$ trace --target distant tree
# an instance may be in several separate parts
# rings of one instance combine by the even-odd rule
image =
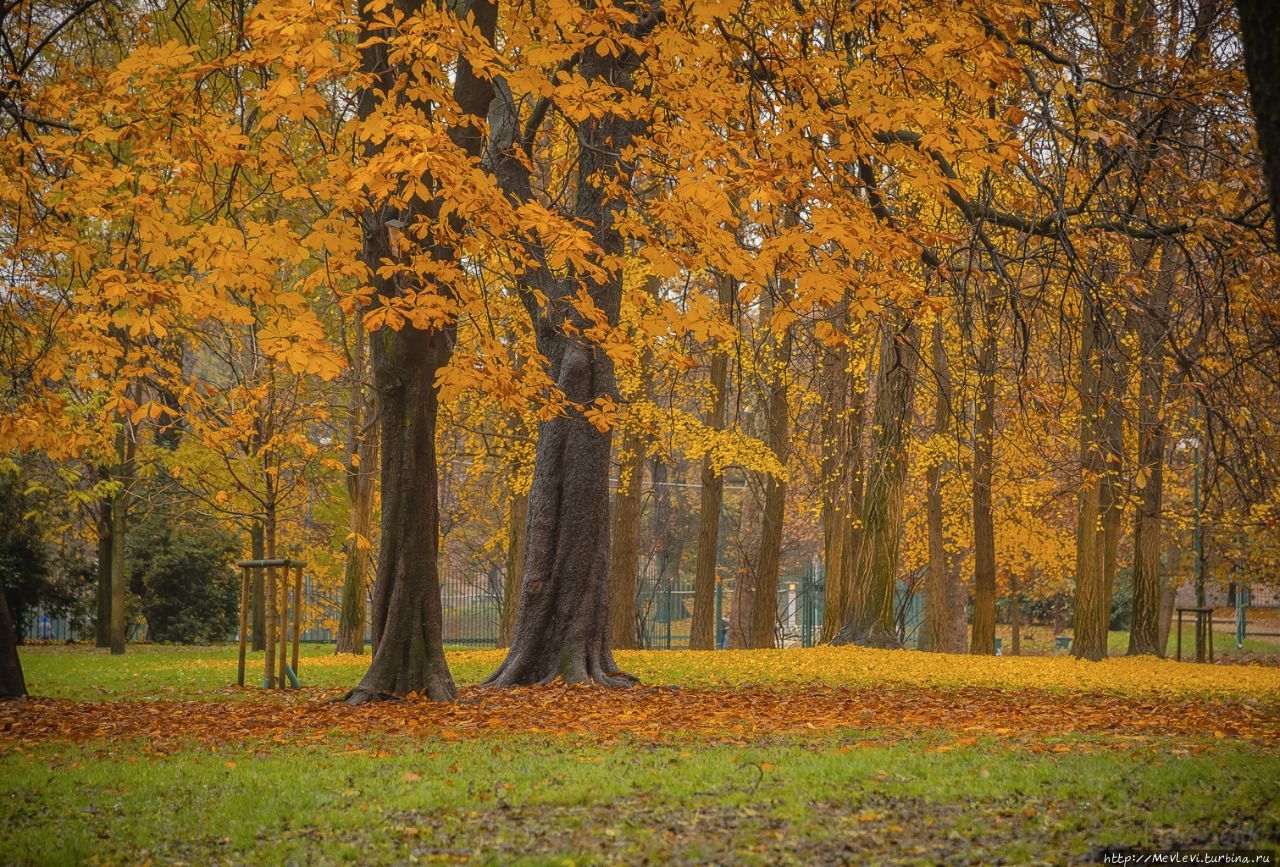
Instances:
[[[29,507],[17,476],[0,477],[0,583],[15,630],[17,641],[21,642],[21,634],[30,614],[49,594],[49,555],[39,524],[28,515]]]
[[[189,523],[156,512],[140,522],[129,538],[127,549],[127,567],[131,590],[138,599],[142,613],[146,620],[148,637],[153,641],[191,643],[225,640],[235,629],[237,578],[231,563],[239,547],[233,534],[211,524]]]

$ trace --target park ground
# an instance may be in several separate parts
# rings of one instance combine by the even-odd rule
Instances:
[[[280,694],[235,688],[235,648],[137,647],[121,658],[83,647],[28,647],[21,653],[33,698],[0,704],[0,861],[7,863],[728,863],[1088,863],[1120,847],[1266,849],[1280,847],[1280,668],[1262,645],[1217,666],[1120,657],[1093,664],[1059,656],[983,658],[849,648],[733,652],[622,652],[617,657],[644,685],[628,692],[559,686],[493,692],[475,685],[501,660],[498,650],[456,650],[449,657],[462,697],[448,706],[413,698],[354,709],[330,700],[357,681],[368,658],[333,655],[330,647],[305,647],[300,667],[304,688]]]

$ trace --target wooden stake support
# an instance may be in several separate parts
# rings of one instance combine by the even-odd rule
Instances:
[[[268,569],[267,594],[266,646],[263,683],[264,689],[285,688],[292,682],[296,687],[301,637],[303,562],[286,559],[244,560],[237,563],[242,572],[237,685],[244,687],[250,599],[250,572],[254,569]],[[290,633],[292,637],[292,667],[289,653]]]

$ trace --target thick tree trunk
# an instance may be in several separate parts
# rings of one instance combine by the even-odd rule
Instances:
[[[528,510],[524,583],[512,643],[506,659],[484,683],[502,687],[562,680],[628,687],[636,681],[615,666],[610,647],[610,539],[608,485],[612,430],[599,431],[581,413],[571,412],[541,423]],[[534,322],[539,350],[548,362],[551,378],[568,400],[587,407],[601,397],[618,402],[612,359],[602,349],[577,337],[591,326],[570,300],[583,290],[612,325],[618,323],[622,293],[621,274],[614,269],[600,274],[553,275],[543,262],[526,276],[540,292],[524,291],[521,296]],[[589,227],[606,262],[621,259],[625,247],[616,220],[627,204],[615,186],[629,184],[633,167],[623,161],[640,122],[610,114],[577,123],[578,153],[573,217]],[[507,141],[522,125],[495,112],[489,123],[496,141],[505,144],[496,171],[506,194],[523,202],[532,198],[527,167]],[[609,81],[614,87],[629,88],[641,58],[628,50],[617,56],[584,52],[578,70],[586,82]],[[650,32],[656,21],[647,11],[627,29],[641,39]]]
[[[944,458],[935,452],[926,471],[926,496],[928,547],[928,565],[923,649],[947,653],[964,653],[967,643],[967,608],[965,590],[958,570],[947,550],[941,485],[945,464]],[[937,396],[932,431],[934,438],[944,438],[953,431],[953,387],[943,339],[943,328],[940,320],[934,323],[932,338],[932,358],[933,374],[937,382]]]
[[[96,525],[98,537],[98,569],[96,593],[95,643],[98,648],[110,647],[113,550],[112,529],[113,531],[112,500],[107,497],[99,501]]]
[[[370,563],[373,495],[375,464],[377,457],[377,427],[369,423],[377,411],[364,386],[366,371],[366,335],[361,319],[358,315],[355,320],[355,343],[351,368],[350,410],[347,449],[346,486],[350,511],[350,536],[345,545],[346,560],[336,652],[362,654],[364,650],[365,614],[368,595],[368,567]]]
[[[689,649],[705,650],[714,649],[716,633],[715,610],[716,575],[719,550],[719,527],[723,496],[723,476],[717,471],[709,454],[703,457],[701,476],[697,561],[694,584],[694,598]],[[725,417],[728,358],[723,352],[716,352],[711,359],[710,380],[712,401],[703,418],[704,426],[714,430],[724,429]],[[718,299],[722,314],[728,317],[737,283],[731,276],[723,275],[719,278]]]
[[[996,329],[990,313],[992,304],[988,299],[984,327],[984,335],[978,362],[978,382],[979,392],[974,434],[973,493],[972,521],[974,537],[974,608],[970,648],[970,654],[991,656],[995,651],[996,567],[992,495],[996,368],[997,354]]]
[[[435,376],[448,363],[454,334],[451,326],[424,330],[408,325],[395,332],[382,331],[371,338],[371,354],[380,410],[382,514],[380,548],[372,611],[373,654],[369,670],[346,698],[351,705],[416,692],[438,701],[455,700],[457,692],[444,657],[439,572],[439,517],[437,456],[435,446],[438,412]],[[416,178],[402,212],[388,200],[366,210],[362,216],[363,242],[362,259],[380,296],[388,297],[430,289],[447,296],[451,287],[435,284],[428,287],[379,276],[382,263],[403,255],[392,239],[395,217],[404,225],[420,219],[428,233],[439,218],[442,202],[417,195],[416,190],[431,186]],[[371,37],[387,35],[374,20],[382,12],[361,4],[361,68],[373,81],[359,95],[358,117],[368,118],[398,79],[411,73],[390,63],[387,47]],[[466,56],[458,57],[452,93],[465,118],[448,132],[451,140],[473,158],[480,155],[481,137],[471,120],[487,115],[495,94],[492,81],[478,77]],[[492,43],[498,8],[489,0],[474,0],[453,7]],[[457,258],[455,250],[425,238],[420,245],[405,242],[443,263]],[[427,115],[432,111],[425,98],[411,92],[399,96]],[[396,7],[411,18],[422,0],[411,0]],[[381,143],[365,142],[366,156],[376,155]],[[461,230],[463,217],[455,215],[450,224]],[[415,233],[402,232],[400,237],[412,239]]]
[[[252,647],[253,651],[263,651],[266,646],[266,574],[264,569],[253,569],[251,579],[251,595]],[[261,521],[254,520],[250,528],[251,558],[257,560],[265,559],[265,535]]]
[[[527,515],[527,493],[513,493],[508,511],[508,534],[502,614],[497,647],[502,648],[508,647],[514,630],[517,606],[523,582],[523,572],[525,552],[525,538]]]
[[[1134,520],[1133,595],[1128,655],[1152,654],[1163,657],[1164,645],[1160,638],[1161,591],[1161,535],[1164,455],[1167,438],[1164,425],[1164,379],[1163,326],[1167,317],[1174,273],[1171,244],[1166,244],[1162,253],[1160,270],[1146,308],[1137,318],[1140,356],[1137,431],[1138,464],[1135,485],[1139,490],[1139,502]]]
[[[352,704],[417,692],[439,701],[453,700],[458,695],[444,658],[439,573],[439,520],[437,460],[435,442],[437,415],[436,374],[448,361],[450,336],[443,330],[424,331],[406,327],[397,332],[381,332],[373,338],[375,379],[380,396],[382,502],[381,541],[372,611],[373,655],[368,671],[346,699]]]
[[[17,649],[17,628],[11,616],[5,595],[0,591],[0,698],[11,698],[25,696],[27,692],[23,673]]]
[[[623,442],[618,483],[613,512],[613,538],[610,567],[612,594],[610,616],[613,647],[630,649],[640,646],[637,611],[640,529],[645,455],[643,443],[637,433],[628,431]]]
[[[123,491],[114,498],[112,506],[112,530],[110,614],[110,651],[112,655],[124,654],[127,628],[125,612],[126,586],[125,547],[124,542],[126,537],[127,493]]]
[[[1268,182],[1272,214],[1280,214],[1280,5],[1273,0],[1237,0],[1247,76],[1249,81],[1251,99],[1265,172]],[[1273,219],[1273,227],[1280,247],[1280,220]]]
[[[842,576],[847,573],[854,527],[859,516],[850,509],[850,438],[849,401],[851,376],[849,370],[850,352],[847,342],[834,346],[823,347],[823,408],[821,450],[822,518],[824,541],[823,570],[826,593],[825,600],[833,600],[833,594],[843,591]],[[847,326],[847,298],[841,304],[836,316],[836,326],[842,330]],[[824,627],[829,621],[824,616]]]
[[[565,682],[623,686],[635,681],[616,667],[610,648],[610,549],[608,483],[612,430],[600,431],[578,413],[559,416],[541,423],[532,486],[529,496],[524,579],[509,655],[485,683],[500,686],[547,683],[561,677]],[[599,395],[615,394],[612,363],[603,351],[560,336],[552,362],[555,381],[568,399],[587,406]]]
[[[787,486],[785,479],[770,475],[766,482],[764,507],[756,566],[756,578],[750,624],[749,646],[753,648],[773,648],[776,642],[777,612],[777,594]],[[780,465],[785,468],[787,464],[789,429],[787,390],[788,369],[791,353],[791,334],[788,329],[781,337],[771,373],[767,407],[768,445]]]
[[[872,459],[868,468],[862,508],[862,540],[851,586],[850,613],[833,644],[855,643],[869,646],[898,647],[893,615],[894,588],[897,575],[904,492],[919,347],[919,330],[914,323],[886,322],[882,332],[872,430]]]
[[[1011,655],[1016,656],[1021,655],[1021,606],[1020,591],[1017,570],[1015,569],[1010,571],[1010,593],[1009,597],[1011,636]]]

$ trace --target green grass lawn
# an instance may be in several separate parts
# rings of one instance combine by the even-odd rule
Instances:
[[[465,863],[594,864],[1083,863],[1110,846],[1277,848],[1280,843],[1280,745],[1206,731],[1202,737],[1129,732],[1118,718],[1115,730],[1068,737],[1050,732],[999,734],[997,718],[989,731],[961,731],[941,716],[934,731],[907,731],[884,727],[777,733],[732,740],[673,731],[655,736],[530,735],[500,731],[481,735],[331,734],[306,743],[228,737],[226,741],[112,740],[17,742],[0,737],[0,864],[137,863]],[[258,691],[227,688],[234,675],[234,648],[133,648],[123,658],[85,649],[29,648],[22,653],[33,694],[77,699],[266,701]],[[901,652],[885,655],[855,649],[840,657],[786,651],[764,656],[759,678],[787,691],[811,688],[803,666],[838,659],[873,682],[878,670],[944,663],[943,657]],[[625,662],[654,682],[691,680],[733,701],[738,688],[715,681],[716,666],[744,665],[736,655],[630,654]],[[310,646],[301,665],[304,682],[335,691],[356,682],[365,663]],[[1073,660],[1005,660],[972,663],[976,683],[996,673],[1097,671]],[[451,654],[456,680],[474,684],[493,667],[493,652]],[[1259,667],[1148,665],[1163,673],[1209,673],[1226,685]],[[968,702],[966,687],[947,682],[927,687]],[[283,732],[299,704],[279,704]],[[1280,713],[1276,696],[1257,698]],[[1187,703],[1218,700],[1193,692]]]

